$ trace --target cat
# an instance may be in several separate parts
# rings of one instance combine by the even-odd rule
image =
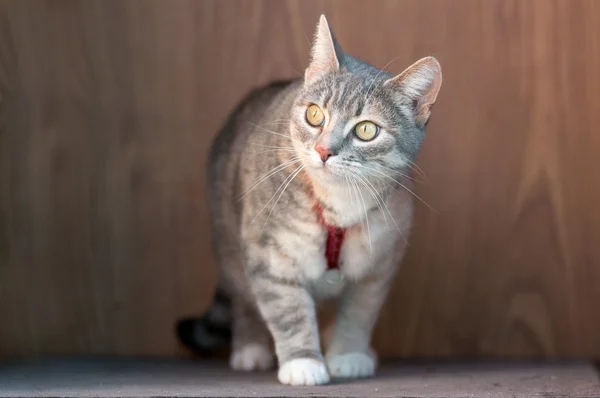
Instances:
[[[213,307],[203,319],[185,319],[179,325],[179,337],[189,346],[206,351],[223,346],[232,338],[231,368],[250,371],[272,369],[277,358],[279,382],[291,385],[318,385],[328,383],[331,378],[354,378],[372,376],[376,371],[377,357],[370,344],[372,331],[405,251],[412,222],[414,196],[410,182],[414,163],[424,140],[427,123],[442,82],[441,66],[434,57],[423,58],[396,76],[375,68],[343,52],[330,29],[325,16],[321,16],[316,30],[311,59],[303,78],[289,82],[278,82],[254,91],[238,106],[213,142],[209,158],[208,190],[214,248],[220,273],[219,289]],[[339,298],[334,333],[326,354],[322,354],[315,309],[316,302],[333,298]],[[231,323],[231,336],[226,334]]]

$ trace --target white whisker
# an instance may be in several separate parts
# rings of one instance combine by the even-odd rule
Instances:
[[[266,225],[277,204],[287,188],[296,176],[302,171],[305,166],[303,165],[298,169],[292,175],[291,173],[291,178],[284,187],[278,197],[271,209],[261,229],[261,233],[262,231]]]
[[[296,157],[287,162],[281,164],[272,169],[258,178],[257,182],[256,182],[250,187],[245,191],[239,194],[240,198],[236,201],[238,202],[248,195],[251,191],[258,187],[261,183],[286,168],[292,165],[300,162],[301,160],[300,158]]]
[[[357,203],[357,207],[361,206],[360,205],[360,199],[356,190],[356,183],[354,180],[354,173],[351,173],[351,176],[348,177],[351,184],[352,190],[354,194],[356,197]],[[361,225],[364,231],[364,229],[365,225],[363,217],[361,217],[360,220]],[[364,237],[364,232],[362,232],[362,233]]]
[[[311,155],[310,151],[306,149],[302,148],[289,147],[270,145],[261,144],[252,142],[248,142],[249,145],[257,146],[258,147],[271,149],[280,150],[288,150],[303,153],[307,155]]]
[[[364,215],[367,227],[370,255],[372,255],[372,249],[371,236],[369,223],[368,218],[368,209],[364,200],[364,198],[361,191],[360,192],[360,188],[356,182],[356,180],[354,180],[357,190],[360,196],[361,200],[363,204]]]
[[[431,210],[439,214],[439,212],[434,208],[430,205],[418,195],[410,189],[400,182],[384,173],[381,173],[381,175],[393,181],[399,185],[405,190],[408,192],[425,205]]]
[[[423,178],[427,181],[429,181],[429,179],[426,174],[417,164],[413,162],[409,159],[404,159],[409,163],[409,167],[413,170]]]
[[[359,182],[367,189],[370,194],[376,201],[377,205],[383,216],[386,224],[386,229],[389,230],[389,225],[385,211],[381,203],[385,204],[385,203],[383,199],[378,193],[378,192],[367,185],[368,180],[366,180],[358,174],[354,175],[357,177],[358,181]]]
[[[421,202],[424,204],[433,211],[439,214],[439,212],[430,205],[419,196],[403,184],[397,180],[390,176],[380,171],[363,165],[355,166],[355,167],[359,167],[376,173],[384,177],[389,179],[399,185],[405,190],[411,194]]]
[[[389,171],[393,173],[399,174],[401,177],[406,178],[415,182],[423,182],[407,174],[405,174],[398,170],[390,167],[385,166],[379,163],[377,163],[377,166],[385,170]]]
[[[290,140],[294,142],[296,142],[300,144],[304,144],[302,142],[288,135],[287,135],[277,132],[267,129],[263,127],[250,122],[250,124],[256,128],[260,129],[262,131],[273,134],[274,135],[280,136]]]
[[[296,150],[297,148],[289,146],[283,146],[269,145],[252,142],[248,142],[249,145],[252,145],[266,148],[277,149],[292,149]]]
[[[354,205],[353,196],[353,192],[351,189],[350,181],[348,176],[344,176],[348,190],[350,203],[351,207],[355,206]]]
[[[288,122],[292,119],[287,118],[289,119],[278,119],[272,120],[264,124],[267,125],[274,123],[284,122]]]
[[[291,174],[283,181],[275,192],[269,200],[263,207],[255,216],[249,224],[250,225],[254,223],[254,222],[258,217],[265,209],[274,198],[276,194],[280,191],[281,187],[287,182],[290,177],[294,175],[295,172],[303,167],[304,166],[299,166],[299,167],[295,169],[293,173]]]
[[[405,243],[408,244],[408,241],[403,233],[401,229],[398,225],[394,217],[391,213],[387,204],[384,199],[380,195],[383,205],[393,222],[396,228],[402,237]],[[365,182],[371,185],[374,191],[376,189],[374,185],[366,178],[365,177]],[[374,177],[377,178],[379,182],[380,181],[379,177]],[[387,220],[386,223],[387,225]]]
[[[353,168],[359,171],[363,170],[367,170],[365,174],[371,177],[373,177],[383,184],[396,191],[399,192],[392,184],[378,176],[371,173],[368,171],[373,171],[373,169],[369,168],[366,166],[358,164],[352,163],[348,163],[344,165],[349,168]]]
[[[286,148],[283,148],[279,149],[269,149],[257,152],[254,152],[251,154],[256,155],[273,152],[283,152],[281,153],[290,152],[296,152],[296,149]]]
[[[386,211],[394,223],[397,228],[398,228],[394,218],[388,208],[386,201],[383,196],[379,192],[373,183],[366,178],[356,175],[365,185],[372,193],[376,200],[381,204],[380,209],[383,213],[387,228],[389,229],[389,225],[387,220],[387,216],[385,215]]]

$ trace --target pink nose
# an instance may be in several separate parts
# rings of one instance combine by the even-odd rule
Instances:
[[[329,157],[333,156],[331,149],[324,146],[320,144],[316,145],[315,150],[319,153],[320,157],[323,162],[326,162]]]

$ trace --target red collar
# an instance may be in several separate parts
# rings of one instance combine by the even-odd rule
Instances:
[[[339,268],[339,257],[345,234],[345,229],[327,224],[323,216],[323,209],[319,202],[315,200],[315,209],[317,212],[320,223],[327,229],[328,233],[325,254],[327,260],[328,270],[337,269]]]

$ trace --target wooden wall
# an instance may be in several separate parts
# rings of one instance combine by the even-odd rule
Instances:
[[[600,358],[600,45],[600,2],[571,0],[253,1],[10,1],[0,2],[0,355],[84,354],[182,355],[172,332],[176,318],[201,312],[208,304],[215,281],[208,241],[203,167],[209,142],[231,108],[250,88],[276,78],[295,77],[306,65],[310,39],[320,13],[325,13],[345,50],[380,67],[395,59],[387,69],[397,73],[423,55],[436,55],[443,66],[445,79],[419,163],[429,178],[416,190],[436,211],[419,205],[411,247],[376,333],[375,343],[385,356],[584,356]]]

